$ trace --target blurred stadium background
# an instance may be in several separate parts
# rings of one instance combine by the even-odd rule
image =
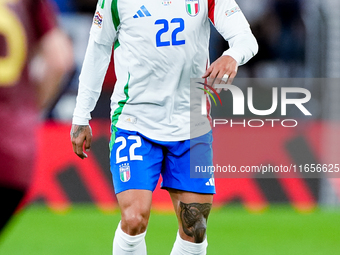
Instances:
[[[0,238],[0,254],[8,255],[21,254],[110,254],[112,237],[119,220],[119,213],[113,191],[108,159],[109,119],[109,102],[115,80],[112,63],[109,68],[100,100],[93,114],[92,126],[94,137],[92,149],[87,160],[81,161],[73,154],[69,136],[70,124],[75,103],[79,75],[87,44],[88,34],[97,0],[55,0],[59,13],[60,25],[72,40],[76,64],[73,72],[64,78],[62,91],[53,105],[43,116],[44,120],[39,129],[38,153],[34,183],[25,201],[25,208],[20,211]],[[243,78],[332,78],[332,85],[321,88],[312,83],[302,85],[313,93],[313,116],[301,127],[288,132],[280,128],[257,130],[255,134],[249,129],[236,128],[226,137],[228,145],[223,145],[221,140],[214,139],[216,148],[224,147],[224,154],[233,159],[244,160],[251,158],[250,165],[268,163],[279,165],[284,161],[289,164],[320,163],[340,163],[340,101],[337,97],[340,92],[340,35],[340,0],[237,0],[245,14],[259,43],[260,53],[245,66],[240,67],[238,77]],[[266,178],[226,179],[216,179],[217,192],[213,211],[209,219],[209,241],[208,254],[263,254],[340,254],[340,179],[331,179],[321,175],[316,178],[303,178],[286,179],[273,175]],[[147,238],[149,254],[169,254],[175,237],[176,223],[169,197],[165,191],[157,189],[154,194],[153,207]],[[228,46],[212,28],[211,43],[211,60],[216,59]],[[263,85],[256,85],[263,98],[259,95],[259,103],[266,100],[272,89]],[[294,117],[294,111],[288,115]],[[278,148],[273,152],[272,147]]]

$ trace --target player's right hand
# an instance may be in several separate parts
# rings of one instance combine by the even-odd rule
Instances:
[[[209,68],[207,69],[205,74],[201,77],[204,78],[209,78],[208,81],[208,85],[210,85],[214,87],[215,84],[232,84],[233,80],[235,77],[237,73],[238,68],[238,64],[236,60],[230,56],[224,55],[219,58],[211,64]],[[222,89],[216,89],[217,92],[220,93]],[[225,77],[227,80],[227,82],[222,81]]]
[[[73,124],[70,132],[72,145],[73,145],[73,151],[82,159],[86,158],[88,157],[86,153],[84,153],[83,148],[84,147],[86,152],[90,151],[91,144],[92,138],[92,131],[90,126],[88,125],[77,125]]]

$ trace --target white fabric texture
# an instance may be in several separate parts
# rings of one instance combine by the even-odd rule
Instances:
[[[172,251],[170,255],[205,255],[208,244],[207,242],[207,238],[201,243],[198,244],[186,241],[181,238],[178,232],[177,231],[177,236]]]
[[[109,46],[96,43],[93,37],[94,36],[90,36],[86,54],[81,73],[79,80],[80,81],[79,86],[76,107],[74,111],[73,118],[73,124],[82,125],[88,125],[91,118],[90,112],[92,112],[97,102],[101,92],[102,86],[109,63],[111,58],[112,46]]]
[[[143,233],[135,236],[131,236],[123,232],[121,228],[121,223],[120,221],[116,230],[114,239],[113,244],[113,255],[146,255],[147,253],[146,249],[145,238],[146,232]]]

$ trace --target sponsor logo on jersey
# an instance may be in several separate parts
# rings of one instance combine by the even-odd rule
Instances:
[[[237,6],[231,9],[226,11],[225,13],[227,17],[229,17],[234,14],[238,12],[241,12],[241,9]]]
[[[162,1],[162,5],[164,6],[168,6],[173,2],[169,1]]]
[[[139,10],[137,12],[133,17],[134,18],[140,18],[147,17],[151,16],[151,15],[145,6],[143,6],[145,5],[141,6]]]
[[[199,0],[186,0],[185,2],[186,6],[186,10],[189,15],[193,17],[197,15],[199,13],[200,9],[199,4]]]
[[[100,28],[102,27],[103,17],[98,11],[95,13],[94,20],[94,24],[98,26]]]
[[[129,163],[125,163],[119,166],[120,175],[120,178],[122,182],[126,182],[130,180],[131,175]]]

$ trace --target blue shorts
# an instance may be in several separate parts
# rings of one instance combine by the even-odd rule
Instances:
[[[181,141],[159,141],[151,139],[138,132],[114,128],[117,132],[112,132],[110,147],[110,162],[111,170],[115,192],[117,194],[126,190],[133,189],[138,189],[154,191],[157,185],[160,175],[162,175],[163,181],[161,187],[165,189],[169,188],[191,192],[209,194],[215,194],[214,180],[212,175],[203,176],[207,178],[190,178],[190,166],[197,165],[212,165],[212,135],[211,131],[203,136],[189,140]]]

